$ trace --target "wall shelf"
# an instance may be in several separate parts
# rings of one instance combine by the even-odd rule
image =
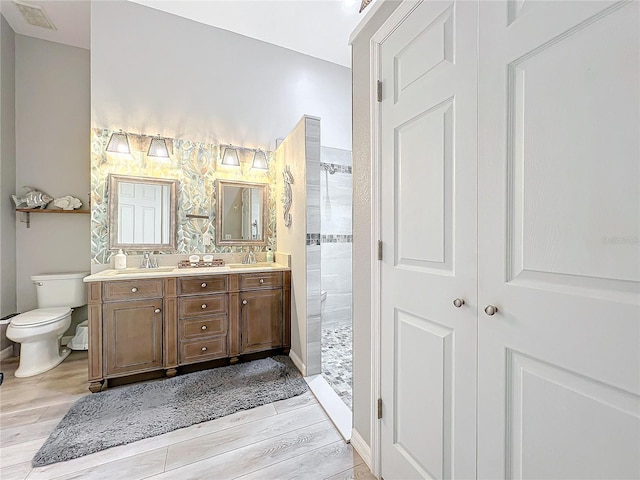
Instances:
[[[49,214],[47,213],[66,214],[90,214],[90,210],[84,209],[73,210],[51,209],[24,208],[23,208],[16,208],[16,212],[20,212],[25,214],[25,219],[22,223],[26,223],[26,227],[30,229],[30,213],[42,213]]]

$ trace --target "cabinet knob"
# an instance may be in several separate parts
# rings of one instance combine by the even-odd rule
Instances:
[[[249,302],[247,301],[246,299],[242,301],[242,304],[245,305]]]
[[[131,292],[134,293],[136,293],[138,290],[138,288],[134,287],[132,289],[131,287]]]
[[[461,306],[465,304],[465,302],[463,299],[457,298],[453,300],[453,304],[456,308],[460,308]]]
[[[202,309],[206,309],[207,307],[207,305],[206,304],[202,304],[201,307]]]
[[[260,284],[263,284],[264,283],[264,279],[261,278],[259,281]]]
[[[155,311],[156,314],[160,313],[162,311],[158,308],[156,308]]]
[[[487,305],[484,310],[485,312],[488,316],[492,316],[496,313],[498,312],[498,308],[495,306],[491,305]]]
[[[201,350],[202,352],[206,352],[207,351],[207,347],[202,347]]]
[[[204,324],[201,328],[202,330],[206,330],[207,328],[206,324],[205,326]]]
[[[207,287],[207,283],[203,282],[201,285],[202,289],[203,288]]]

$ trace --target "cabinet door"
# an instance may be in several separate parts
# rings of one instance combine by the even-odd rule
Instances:
[[[106,376],[134,373],[163,367],[162,339],[163,337],[161,299],[149,300],[111,303],[104,306],[104,340]]]
[[[247,353],[267,350],[282,346],[282,290],[273,290],[242,292],[241,296],[242,340],[242,353]]]

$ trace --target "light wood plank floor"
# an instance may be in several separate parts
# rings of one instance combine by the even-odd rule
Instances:
[[[5,378],[0,390],[0,480],[67,479],[118,479],[131,480],[147,478],[160,479],[231,479],[235,478],[267,480],[274,479],[374,479],[358,454],[341,437],[310,392],[294,398],[273,403],[126,445],[116,447],[69,461],[38,468],[31,468],[30,460],[76,399],[87,394],[87,352],[73,352],[61,365],[46,373],[25,379],[16,379],[13,374],[18,365],[15,358],[1,363]]]

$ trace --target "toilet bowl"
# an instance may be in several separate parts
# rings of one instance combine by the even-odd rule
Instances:
[[[30,277],[36,287],[38,308],[13,317],[5,333],[8,339],[21,344],[19,368],[15,371],[15,377],[28,377],[42,373],[53,368],[62,362],[70,353],[69,349],[60,349],[60,339],[70,326],[72,308],[86,304],[86,297],[85,288],[82,280],[89,272],[40,275]]]

